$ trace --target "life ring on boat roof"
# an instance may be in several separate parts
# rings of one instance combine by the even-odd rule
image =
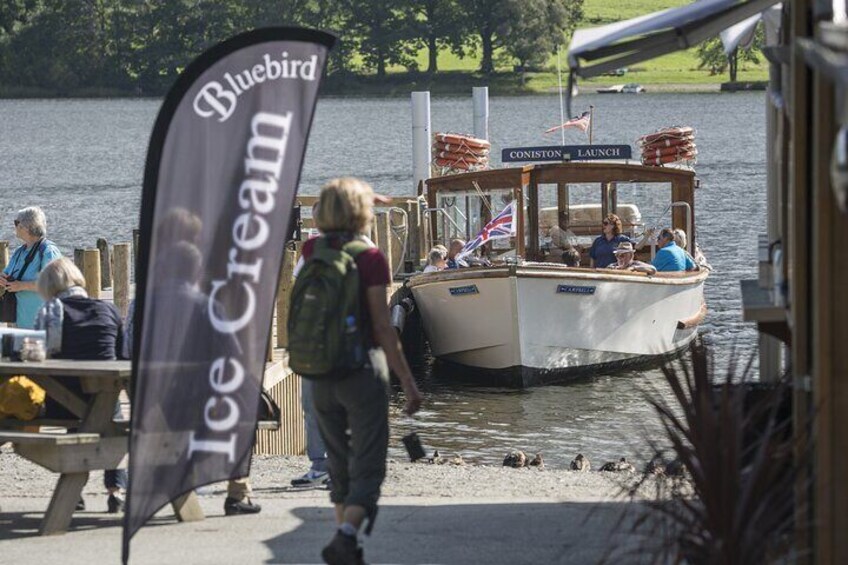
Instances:
[[[453,160],[437,158],[433,161],[437,166],[461,170],[470,170],[484,167],[486,165],[479,163],[473,163],[463,160]]]
[[[487,156],[478,156],[471,154],[447,152],[448,151],[441,151],[433,154],[435,158],[456,161],[464,161],[469,163],[486,164],[489,160]]]
[[[472,149],[490,149],[491,144],[486,140],[460,134],[446,133],[436,133],[434,137],[436,142],[440,142],[451,145],[461,145],[463,144]]]
[[[652,133],[645,135],[639,138],[643,145],[666,139],[679,139],[685,136],[694,136],[694,128],[686,126],[665,128]]]
[[[678,154],[670,155],[665,155],[657,157],[647,157],[643,155],[642,160],[643,165],[657,166],[665,164],[668,164],[680,161],[691,161],[695,159],[697,154],[697,150],[694,150]]]
[[[440,152],[444,152],[459,153],[476,157],[483,157],[489,155],[489,149],[472,148],[464,144],[448,144],[437,141],[434,144],[434,150]]]
[[[659,140],[649,143],[636,142],[643,151],[647,149],[657,149],[680,146],[690,144],[695,142],[695,136],[684,136],[686,137]]]
[[[646,158],[651,158],[670,155],[678,155],[695,152],[697,151],[694,143],[686,143],[688,144],[669,147],[665,147],[656,149],[642,149],[642,156]]]

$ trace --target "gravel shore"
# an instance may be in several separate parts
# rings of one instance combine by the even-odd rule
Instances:
[[[516,499],[542,498],[552,501],[597,501],[618,498],[622,475],[598,472],[578,472],[547,468],[528,467],[516,469],[506,467],[417,463],[389,459],[387,477],[383,490],[383,497],[426,497],[500,499]],[[251,480],[257,499],[272,497],[326,498],[326,492],[320,489],[294,489],[290,487],[290,480],[308,470],[308,458],[301,456],[256,456],[252,463]],[[15,455],[8,445],[0,449],[0,474],[4,479],[0,484],[0,500],[10,497],[42,497],[50,495],[56,480],[56,475]],[[86,486],[84,495],[103,496],[102,473],[92,473],[92,478]],[[202,488],[201,494],[223,494],[225,484],[217,484]]]

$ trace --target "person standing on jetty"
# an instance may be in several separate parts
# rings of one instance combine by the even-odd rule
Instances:
[[[19,211],[14,221],[15,236],[24,243],[17,248],[0,276],[0,288],[15,295],[16,301],[16,317],[15,324],[17,328],[33,329],[36,316],[43,303],[37,291],[37,281],[40,271],[53,260],[62,257],[61,253],[54,243],[46,239],[47,231],[46,215],[40,207],[27,207]]]
[[[390,323],[386,290],[391,281],[387,259],[378,248],[367,245],[360,235],[368,232],[373,219],[373,203],[377,197],[368,184],[355,178],[340,178],[329,182],[320,193],[316,225],[324,235],[306,242],[303,249],[305,264],[299,280],[309,281],[312,271],[311,258],[327,249],[351,251],[359,284],[359,316],[358,327],[369,353],[360,368],[322,375],[313,381],[314,401],[319,427],[327,448],[331,484],[330,499],[334,505],[337,530],[333,538],[322,550],[322,558],[331,565],[363,564],[363,554],[358,542],[359,531],[367,518],[366,534],[370,534],[376,515],[381,486],[385,477],[389,430],[388,417],[389,387],[389,368],[396,374],[406,397],[405,412],[411,415],[419,409],[422,400],[396,334]],[[301,296],[295,288],[291,312],[299,311],[297,299]]]

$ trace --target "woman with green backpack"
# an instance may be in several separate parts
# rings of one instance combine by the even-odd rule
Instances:
[[[370,533],[376,514],[381,485],[385,477],[388,436],[389,368],[397,375],[406,398],[405,413],[412,414],[418,410],[422,400],[390,319],[385,292],[392,279],[385,256],[364,237],[373,221],[373,203],[377,197],[368,184],[355,178],[339,178],[322,187],[315,224],[323,235],[306,242],[303,249],[304,264],[293,290],[289,321],[289,353],[291,369],[314,383],[314,402],[320,430],[327,448],[331,486],[330,499],[334,504],[338,531],[322,552],[323,559],[330,564],[363,563],[362,551],[358,546],[358,533],[366,518],[369,522],[366,533]]]

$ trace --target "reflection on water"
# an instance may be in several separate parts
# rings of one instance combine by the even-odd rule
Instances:
[[[76,246],[92,246],[98,237],[127,242],[138,219],[144,157],[159,100],[0,100],[0,239],[12,239],[12,212],[26,205],[41,205],[48,213],[49,235],[66,254]],[[638,136],[667,125],[691,125],[697,129],[699,189],[696,193],[697,239],[715,270],[704,286],[710,314],[700,331],[722,367],[734,345],[745,355],[753,352],[757,334],[751,325],[741,323],[739,278],[756,278],[756,234],[765,230],[764,93],[726,94],[653,94],[638,96],[582,96],[575,100],[575,111],[594,103],[596,143],[633,143]],[[425,445],[459,453],[476,462],[499,464],[506,450],[516,448],[542,452],[548,462],[561,467],[580,450],[596,464],[623,455],[645,462],[645,437],[658,437],[657,421],[641,393],[646,386],[662,387],[662,377],[658,370],[630,371],[587,378],[567,385],[542,387],[524,391],[457,387],[425,361],[415,369],[427,393],[427,407],[416,422]],[[408,99],[321,99],[318,104],[301,182],[301,191],[313,194],[326,181],[340,174],[362,176],[379,191],[395,195],[411,195],[411,108]],[[559,144],[559,136],[544,136],[543,131],[559,121],[559,104],[556,96],[493,97],[490,104],[490,131],[495,166],[499,166],[499,148]],[[471,96],[433,99],[432,131],[471,131],[472,125]],[[395,416],[395,440],[409,427],[408,420]],[[566,144],[585,143],[584,133],[568,131]],[[643,218],[652,221],[658,204],[645,206]],[[393,455],[401,456],[402,448],[393,446]]]

